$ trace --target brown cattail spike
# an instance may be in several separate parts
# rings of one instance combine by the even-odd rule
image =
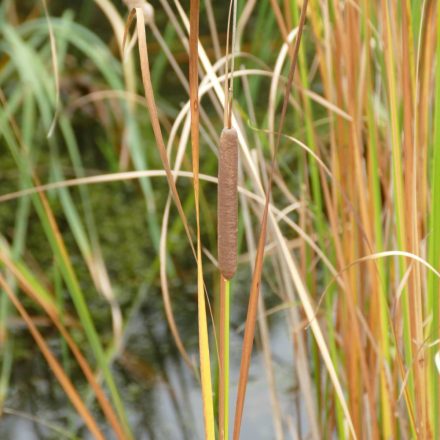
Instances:
[[[237,264],[238,201],[237,184],[238,160],[238,138],[235,128],[223,128],[220,138],[218,174],[218,262],[220,271],[227,280],[231,279],[236,272]]]

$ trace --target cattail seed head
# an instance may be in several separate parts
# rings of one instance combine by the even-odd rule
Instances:
[[[220,271],[224,277],[228,280],[232,278],[236,271],[237,265],[237,243],[238,221],[238,200],[237,183],[238,161],[238,138],[235,128],[224,128],[220,136],[219,153],[218,178],[218,262]]]

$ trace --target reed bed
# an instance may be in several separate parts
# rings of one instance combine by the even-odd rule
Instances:
[[[23,336],[10,326],[17,313],[70,403],[68,420],[39,423],[67,438],[136,438],[142,434],[132,424],[126,389],[116,381],[117,368],[127,369],[127,341],[130,328],[157,285],[168,330],[185,369],[200,386],[201,412],[195,416],[205,429],[197,434],[182,422],[179,428],[183,438],[248,438],[243,423],[250,415],[245,393],[254,380],[249,374],[257,345],[264,362],[266,399],[271,408],[270,430],[273,438],[440,439],[440,314],[440,203],[440,2],[436,0],[289,0],[212,2],[191,0],[187,9],[177,0],[156,2],[95,0],[75,14],[45,0],[20,7],[11,0],[0,4],[0,177],[3,189],[0,194],[0,412],[9,417],[22,409],[8,406],[18,380],[14,373],[18,360],[14,344]],[[145,243],[135,243],[149,257],[137,293],[121,297],[120,273],[112,269],[116,260],[130,259],[113,243],[111,253],[103,245],[107,238],[92,197],[97,188],[117,188],[111,198],[122,214],[115,222],[134,218],[117,194],[130,187],[143,206],[141,222]],[[293,364],[283,365],[294,391],[286,391],[270,331],[280,325],[289,333]],[[197,318],[184,323],[197,335],[197,344],[185,337],[180,290],[190,289],[186,302],[194,302]],[[240,340],[241,368],[231,371],[231,335]],[[99,13],[105,36],[80,22],[89,10],[89,26]],[[187,405],[167,382],[176,412]],[[39,327],[39,315],[47,319],[50,331]],[[99,320],[93,301],[105,312],[104,322]],[[44,253],[35,246],[34,236],[42,237]],[[133,226],[125,222],[121,232]]]

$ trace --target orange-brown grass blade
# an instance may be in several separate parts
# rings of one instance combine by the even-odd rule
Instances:
[[[70,380],[48,346],[45,340],[33,322],[31,318],[13,291],[5,280],[0,274],[0,285],[27,325],[32,336],[63,389],[66,393],[72,404],[83,419],[87,427],[95,438],[99,440],[105,440],[105,439],[95,420],[90,413]]]
[[[269,178],[269,184],[266,193],[266,197],[262,220],[254,270],[251,287],[243,344],[238,388],[237,393],[233,439],[238,440],[240,435],[241,424],[251,356],[253,344],[258,303],[262,271],[267,228],[268,213],[271,191],[271,185],[275,166],[276,156],[280,140],[285,118],[298,55],[299,46],[305,21],[308,1],[306,0],[303,3],[297,37],[285,92],[277,136],[275,147],[272,160]]]
[[[8,256],[0,252],[0,260],[16,278],[22,290],[33,300],[40,305],[50,318],[65,340],[76,359],[87,380],[94,392],[104,414],[119,440],[124,440],[126,437],[117,417],[102,388],[97,381],[91,367],[75,342],[65,327],[62,323],[57,310],[49,303],[42,299],[23,275],[20,270]]]
[[[189,57],[189,75],[190,97],[191,125],[192,164],[193,174],[193,181],[195,201],[197,230],[197,269],[198,303],[199,347],[202,395],[204,419],[205,439],[210,440],[215,440],[214,412],[213,408],[212,387],[208,332],[205,299],[201,245],[200,220],[199,195],[199,108],[198,85],[198,48],[199,26],[199,17],[200,5],[199,0],[191,0],[190,5]]]
[[[283,39],[287,41],[288,36],[288,32],[286,26],[286,24],[284,20],[282,12],[278,3],[278,1],[274,0],[270,0],[271,6],[273,10],[277,22],[278,28],[279,28],[282,35]]]
[[[419,185],[417,179],[416,165],[417,161],[416,146],[414,135],[418,125],[413,123],[414,119],[413,111],[414,91],[414,59],[413,48],[410,43],[413,39],[409,5],[404,2],[402,9],[402,27],[406,30],[402,31],[402,48],[403,52],[402,63],[403,111],[403,138],[405,181],[404,179],[405,197],[405,216],[408,220],[406,235],[407,245],[410,252],[419,253],[418,218],[417,202],[416,193]],[[427,390],[426,360],[424,351],[418,348],[424,339],[423,324],[423,306],[420,273],[418,265],[410,272],[408,284],[410,293],[409,300],[412,316],[410,322],[411,331],[413,340],[413,357],[418,359],[414,363],[413,373],[416,392],[415,396],[418,431],[421,437],[426,437],[431,430],[428,414],[426,390]]]
[[[139,52],[142,78],[144,89],[145,98],[148,109],[153,130],[161,160],[166,174],[171,194],[176,206],[190,244],[194,257],[198,261],[196,250],[195,250],[189,226],[179,197],[168,158],[165,145],[162,134],[151,81],[145,26],[145,21],[143,11],[139,8],[132,9],[127,19],[122,45],[122,52],[124,51],[126,39],[132,22],[135,16],[137,21],[137,28]],[[167,319],[177,346],[183,357],[192,369],[192,364],[188,354],[185,350],[177,331],[177,327],[170,307],[166,307],[166,313]],[[166,294],[163,292],[165,301],[167,299]]]
[[[136,17],[137,24],[138,44],[142,78],[146,102],[150,116],[150,120],[157,145],[160,157],[166,173],[168,182],[172,196],[180,216],[194,256],[197,257],[188,223],[178,193],[173,177],[167,154],[158,116],[157,107],[155,101],[151,79],[149,63],[147,42],[146,38],[144,14],[141,8],[135,8],[130,13],[127,20],[122,47],[124,50],[127,34],[134,17]]]

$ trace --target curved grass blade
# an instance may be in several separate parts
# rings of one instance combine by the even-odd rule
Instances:
[[[261,223],[261,227],[250,293],[245,329],[242,352],[239,381],[237,393],[234,424],[234,432],[233,436],[234,440],[239,440],[249,369],[254,337],[260,287],[267,230],[267,224],[272,181],[275,164],[277,150],[280,142],[282,130],[284,123],[291,88],[293,80],[302,33],[305,21],[308,0],[303,3],[300,22],[288,79],[281,115],[274,153],[270,170],[269,183],[266,195],[266,200]]]

